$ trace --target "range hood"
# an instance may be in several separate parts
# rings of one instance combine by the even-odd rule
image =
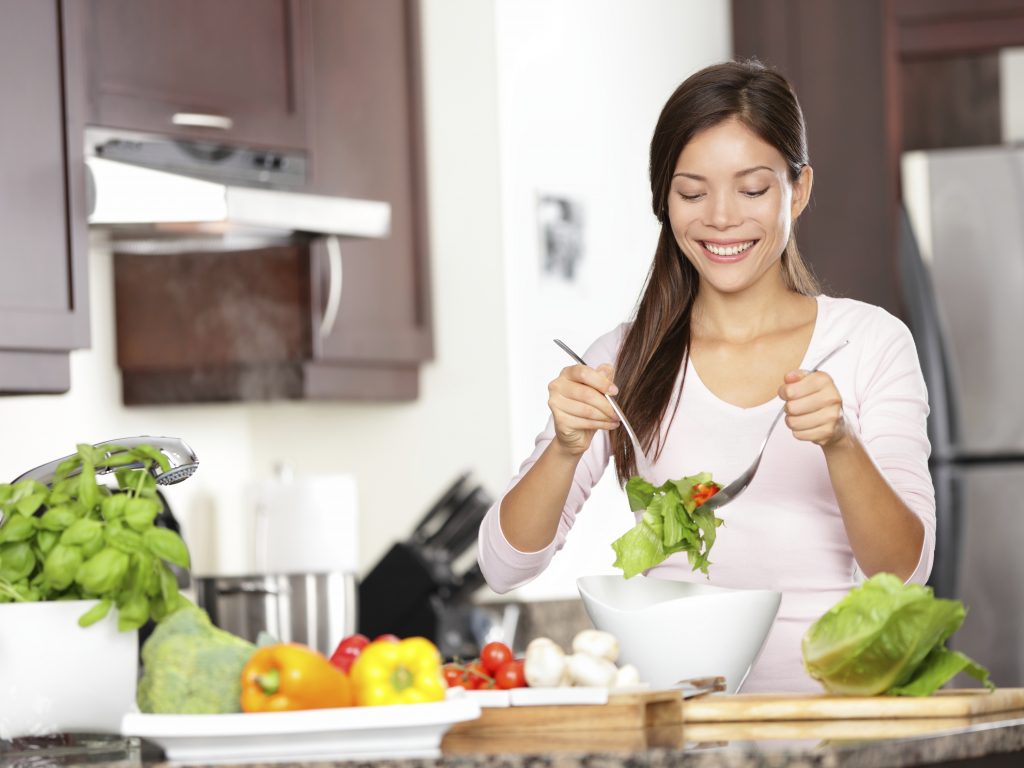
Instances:
[[[181,237],[221,237],[225,242],[278,240],[297,234],[371,238],[386,238],[390,229],[390,204],[386,202],[311,194],[299,191],[306,181],[306,159],[304,153],[250,148],[206,142],[177,140],[153,135],[88,128],[86,132],[86,159],[90,226],[129,233],[130,239],[139,240]]]

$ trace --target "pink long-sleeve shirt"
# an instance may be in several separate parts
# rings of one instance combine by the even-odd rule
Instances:
[[[731,588],[769,588],[783,593],[780,608],[763,650],[743,686],[744,692],[822,690],[802,667],[801,638],[807,628],[858,583],[859,574],[820,446],[796,439],[783,423],[771,435],[756,477],[743,495],[717,512],[724,520],[712,550],[709,583]],[[885,478],[923,524],[925,536],[918,564],[909,581],[924,583],[930,573],[935,543],[934,491],[927,464],[930,448],[926,431],[927,395],[913,339],[905,324],[884,310],[855,300],[817,296],[819,314],[801,368],[808,369],[846,338],[851,343],[824,365],[841,394],[846,418]],[[746,409],[721,400],[705,386],[695,368],[689,364],[676,417],[662,426],[663,449],[647,478],[654,484],[708,470],[719,483],[730,482],[749,466],[782,402],[780,398]],[[521,552],[510,545],[500,529],[500,498],[489,510],[479,530],[478,559],[489,586],[501,593],[526,583],[542,572],[563,544],[594,485],[609,465],[610,449],[607,431],[599,431],[580,461],[553,541],[539,552]],[[623,325],[596,340],[583,356],[591,366],[614,363],[627,326]],[[704,582],[704,574],[692,572],[683,552],[648,571],[650,577]],[[552,419],[537,438],[534,450],[510,484],[509,489],[526,473],[555,436]],[[626,502],[622,503],[623,533],[635,522]]]

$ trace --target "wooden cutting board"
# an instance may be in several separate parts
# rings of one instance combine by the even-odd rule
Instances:
[[[1009,714],[1004,713],[962,718],[933,717],[925,718],[849,719],[729,722],[699,722],[687,723],[681,727],[687,742],[714,742],[784,740],[789,741],[812,740],[844,740],[908,738],[945,731],[976,727],[982,723],[1006,720]]]
[[[442,738],[441,749],[443,755],[518,754],[535,754],[540,750],[546,754],[572,752],[588,753],[635,752],[656,748],[679,749],[684,746],[684,725],[679,723],[649,728],[614,728],[591,731],[576,728],[565,731],[494,730],[476,731],[459,727],[451,729]],[[705,724],[698,727],[715,728],[727,728],[729,724]]]
[[[449,732],[453,734],[539,733],[563,733],[577,731],[598,732],[616,730],[639,730],[680,723],[682,714],[679,691],[672,689],[610,694],[606,703],[497,707],[483,707],[479,718],[454,724]]]
[[[822,694],[714,694],[683,701],[682,718],[687,723],[853,719],[921,718],[943,717],[947,718],[966,717],[1024,709],[1024,688],[1000,688],[992,692],[981,689],[954,689],[942,691],[927,697],[907,697],[885,696],[863,697]]]

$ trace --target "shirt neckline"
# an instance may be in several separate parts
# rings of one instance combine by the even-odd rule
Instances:
[[[777,395],[762,403],[747,407],[737,405],[720,398],[704,382],[687,354],[687,381],[692,381],[712,400],[723,408],[739,413],[755,413],[766,409],[770,406],[780,404],[781,400]],[[824,325],[822,318],[824,307],[823,296],[819,294],[814,297],[817,305],[815,321],[811,336],[805,350],[799,367],[806,370],[810,364],[809,359],[816,347]]]

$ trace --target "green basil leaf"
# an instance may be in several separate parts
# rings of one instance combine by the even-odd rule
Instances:
[[[101,503],[101,497],[95,477],[94,466],[91,461],[83,461],[83,468],[78,480],[78,503],[86,513],[90,512]]]
[[[160,593],[159,575],[156,569],[159,561],[146,551],[142,550],[132,556],[131,579],[134,588],[141,594],[152,596]]]
[[[178,587],[176,578],[169,568],[161,561],[158,561],[158,570],[160,597],[166,605],[171,605],[178,593]]]
[[[27,517],[22,515],[13,515],[9,517],[6,517],[0,527],[0,543],[7,542],[15,542],[28,540],[35,535],[37,528],[37,519],[31,516]]]
[[[41,530],[36,533],[35,543],[38,553],[45,557],[59,541],[60,534],[51,531]]]
[[[29,542],[19,542],[0,545],[0,578],[11,583],[17,582],[27,578],[32,572],[37,562],[36,557]]]
[[[82,627],[87,627],[100,621],[108,615],[112,604],[108,598],[101,600],[78,619],[78,624]]]
[[[161,508],[161,503],[157,499],[136,497],[128,500],[125,509],[125,521],[127,525],[136,531],[142,532],[152,527],[153,523]]]
[[[186,546],[180,536],[171,530],[164,528],[152,528],[143,535],[143,541],[150,552],[159,558],[183,568],[188,568],[190,564],[189,554]]]
[[[63,532],[60,537],[60,542],[66,545],[83,546],[103,537],[103,525],[100,521],[88,519],[79,519],[74,522],[67,528]]]
[[[104,498],[101,503],[101,514],[105,520],[110,521],[119,519],[124,516],[129,497],[124,493],[115,493]]]
[[[14,509],[20,514],[26,516],[34,515],[37,510],[42,506],[46,498],[46,493],[35,493],[22,498],[14,504]]]
[[[59,464],[54,473],[54,486],[67,480],[72,474],[80,469],[81,465],[81,458],[78,454],[74,454]]]
[[[59,591],[68,588],[73,582],[78,571],[84,560],[82,552],[78,547],[58,543],[50,552],[44,561],[43,572],[46,582],[54,589]]]
[[[108,595],[114,592],[121,584],[128,570],[129,564],[129,556],[120,550],[110,547],[106,547],[88,559],[79,567],[75,580],[87,594],[98,595]]]
[[[149,615],[149,602],[144,595],[133,592],[126,600],[118,605],[118,629],[123,632],[137,629],[147,622]]]
[[[150,475],[148,471],[136,469],[126,469],[115,472],[119,487],[138,496],[153,497],[156,492],[156,483],[154,478]]]
[[[79,517],[74,507],[69,505],[61,505],[63,506],[52,507],[46,510],[40,518],[38,524],[41,529],[60,532],[71,526]]]
[[[170,468],[170,464],[168,459],[162,452],[150,445],[139,445],[134,450],[135,454],[144,457],[149,460],[150,466],[154,463],[158,465],[162,471],[167,472]]]
[[[104,533],[104,538],[109,545],[114,547],[127,554],[133,554],[144,550],[142,535],[125,527],[121,521],[114,521],[107,524]]]

